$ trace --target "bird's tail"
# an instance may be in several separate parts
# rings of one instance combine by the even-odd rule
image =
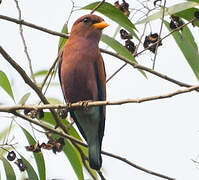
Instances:
[[[102,164],[101,151],[101,143],[99,141],[99,137],[97,136],[96,138],[92,138],[88,144],[89,161],[89,164],[91,168],[96,170],[100,170]]]

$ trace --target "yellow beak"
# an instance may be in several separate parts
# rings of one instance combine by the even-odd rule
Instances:
[[[96,23],[92,25],[98,29],[103,29],[107,27],[108,26],[110,25],[108,24],[104,21],[98,23]]]

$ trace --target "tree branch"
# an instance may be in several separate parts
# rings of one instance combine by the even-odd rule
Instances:
[[[38,30],[54,35],[59,36],[64,38],[68,38],[69,36],[63,33],[61,33],[54,31],[48,29],[37,25],[31,23],[23,20],[20,20],[6,16],[2,15],[0,15],[0,19],[6,20],[11,22],[15,22],[13,23],[24,25]]]
[[[87,101],[82,101],[75,103],[69,104],[63,104],[53,105],[49,104],[41,105],[19,105],[11,106],[5,107],[7,106],[1,107],[0,108],[0,112],[12,112],[18,110],[22,110],[26,109],[28,110],[32,110],[53,109],[59,109],[64,108],[68,110],[70,110],[76,108],[82,108],[94,106],[113,105],[120,105],[130,103],[140,103],[150,101],[163,99],[168,98],[185,93],[186,93],[199,89],[199,85],[195,85],[197,86],[192,86],[188,88],[182,90],[178,90],[170,93],[156,96],[144,97],[146,98],[129,99],[117,101],[111,101],[113,102],[107,101],[91,101],[93,102]]]

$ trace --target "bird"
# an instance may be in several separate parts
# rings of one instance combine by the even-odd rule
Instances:
[[[59,77],[62,91],[66,102],[68,103],[96,101],[101,101],[106,100],[106,75],[104,63],[99,47],[99,43],[102,34],[102,30],[110,25],[104,21],[104,19],[96,15],[88,14],[83,16],[76,20],[72,27],[71,32],[66,44],[63,49],[60,60],[59,65]],[[88,145],[88,158],[89,164],[91,168],[96,170],[100,170],[102,163],[101,151],[102,141],[104,135],[106,111],[105,106],[91,106],[93,107],[82,108],[70,110],[70,116],[75,122],[79,130],[83,137],[86,141]]]

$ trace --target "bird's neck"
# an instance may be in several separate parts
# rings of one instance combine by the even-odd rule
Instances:
[[[95,39],[91,38],[87,38],[79,36],[75,36],[75,37],[70,36],[70,37],[67,43],[69,47],[70,46],[73,46],[77,48],[91,49],[95,48],[93,49],[96,49],[100,48],[98,46],[99,42],[98,40],[94,38]]]

